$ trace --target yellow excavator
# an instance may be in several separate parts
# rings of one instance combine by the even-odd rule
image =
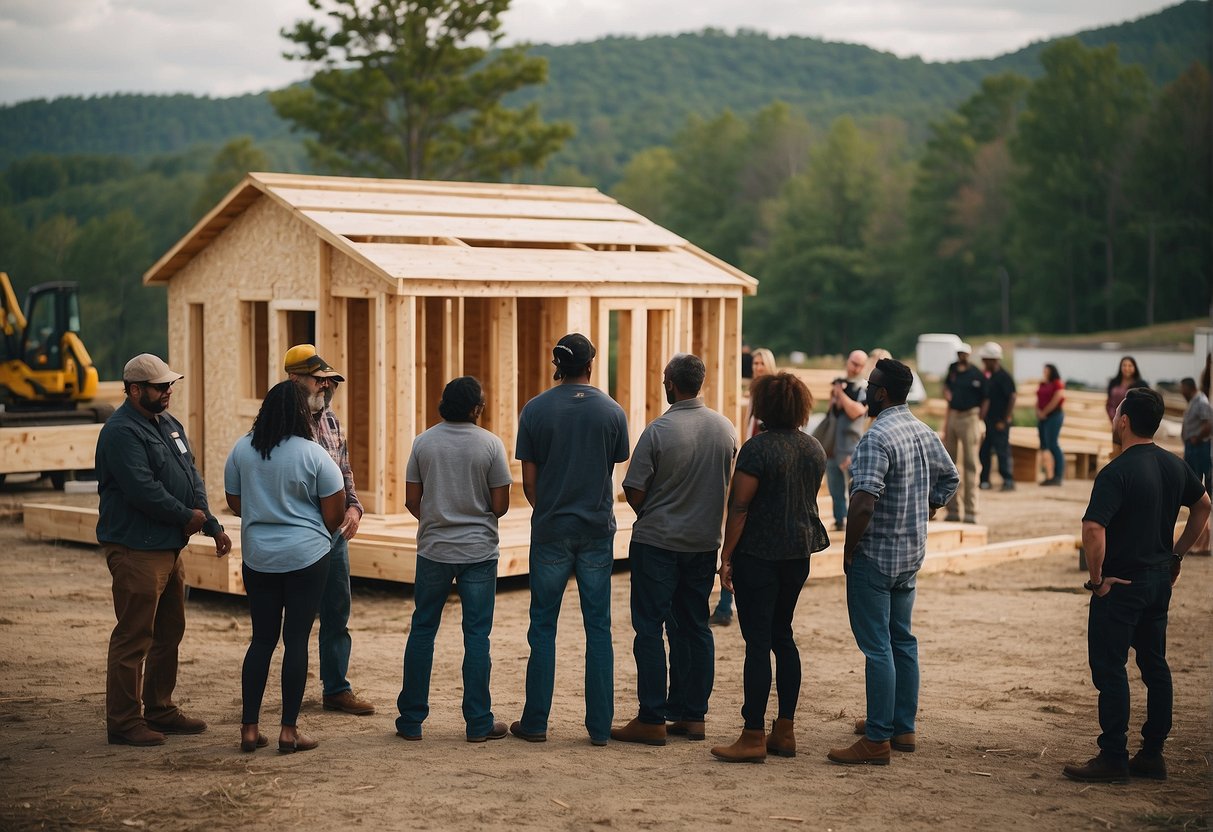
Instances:
[[[106,403],[92,404],[98,388],[98,372],[79,334],[80,320],[77,284],[69,282],[44,283],[30,288],[23,306],[19,305],[7,273],[0,272],[0,428],[104,422],[114,409]],[[64,472],[50,472],[52,481],[59,487],[66,476]]]

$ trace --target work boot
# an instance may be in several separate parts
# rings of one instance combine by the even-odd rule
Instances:
[[[147,747],[163,745],[167,739],[163,733],[150,729],[147,725],[141,724],[124,732],[108,732],[108,743],[112,745],[127,745],[139,747]]]
[[[610,738],[621,742],[636,743],[657,746],[665,746],[667,730],[665,724],[648,724],[640,722],[637,717],[621,728],[612,728],[610,732]]]
[[[1081,782],[1104,783],[1128,783],[1130,772],[1127,761],[1114,759],[1101,753],[1082,766],[1075,764],[1068,764],[1063,769],[1063,775],[1069,779]]]
[[[324,695],[323,700],[323,710],[338,711],[360,716],[371,715],[375,713],[375,708],[373,704],[356,696],[352,691],[348,690],[334,695]]]
[[[508,730],[506,723],[502,721],[494,721],[488,733],[480,735],[467,735],[466,740],[470,743],[482,743],[488,740],[496,740],[506,737]]]
[[[796,744],[794,732],[794,724],[792,719],[777,718],[773,723],[771,731],[767,738],[766,745],[768,753],[781,757],[792,758],[796,756]]]
[[[722,761],[740,763],[764,763],[767,755],[764,730],[760,729],[744,729],[736,742],[730,746],[716,746],[711,749],[711,754]]]
[[[1143,748],[1129,760],[1128,765],[1129,774],[1134,777],[1158,780],[1167,780],[1167,774],[1165,761],[1161,752],[1148,752]]]
[[[1011,481],[1004,481],[1001,488],[1001,492],[1012,492],[1016,490],[1015,482]]]
[[[198,734],[204,732],[207,728],[207,723],[200,719],[189,717],[178,711],[172,718],[162,721],[148,720],[147,725],[153,731],[165,734]]]
[[[866,764],[877,765],[888,765],[891,757],[890,743],[886,741],[882,742],[875,742],[862,737],[849,747],[832,749],[827,754],[828,759],[836,763],[854,765]]]
[[[667,735],[676,736],[685,736],[688,740],[695,741],[701,741],[706,739],[706,727],[704,721],[693,721],[679,720],[669,724],[666,729]]]
[[[905,753],[911,753],[915,751],[916,745],[916,734],[913,732],[905,732],[907,733],[893,735],[890,741],[890,745],[893,750]],[[866,734],[866,718],[860,718],[855,720],[854,733],[861,736]]]

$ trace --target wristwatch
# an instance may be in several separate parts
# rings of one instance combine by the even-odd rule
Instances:
[[[1089,579],[1083,584],[1083,588],[1089,591],[1093,591],[1098,588],[1102,586],[1104,582],[1104,578],[1102,576],[1098,582],[1093,582]]]

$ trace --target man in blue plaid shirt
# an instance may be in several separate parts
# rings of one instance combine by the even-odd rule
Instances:
[[[830,750],[827,757],[835,763],[888,765],[892,749],[913,752],[919,681],[917,642],[910,629],[917,574],[925,555],[928,520],[954,496],[959,483],[958,471],[935,432],[916,418],[904,403],[914,379],[908,366],[891,359],[881,359],[872,372],[867,385],[868,410],[876,419],[857,445],[852,458],[852,484],[844,553],[850,624],[857,643],[866,658],[866,718],[855,721],[855,732],[863,736],[850,747]]]
[[[297,384],[307,398],[314,420],[315,441],[327,451],[342,472],[346,494],[346,516],[335,534],[329,555],[330,567],[319,614],[320,623],[319,642],[320,664],[319,673],[323,688],[323,709],[363,716],[375,713],[374,705],[355,694],[347,677],[352,647],[348,626],[351,609],[348,542],[357,532],[364,510],[356,494],[348,452],[348,444],[337,417],[329,406],[337,385],[345,379],[317,354],[313,344],[301,344],[289,349],[284,359],[284,368],[289,378]]]

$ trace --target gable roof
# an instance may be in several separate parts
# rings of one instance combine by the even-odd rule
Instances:
[[[558,281],[562,283],[642,283],[731,287],[753,295],[758,281],[592,188],[351,178],[252,172],[143,275],[144,284],[165,284],[257,200],[265,196],[292,213],[330,244],[392,283],[450,281],[454,286]]]

